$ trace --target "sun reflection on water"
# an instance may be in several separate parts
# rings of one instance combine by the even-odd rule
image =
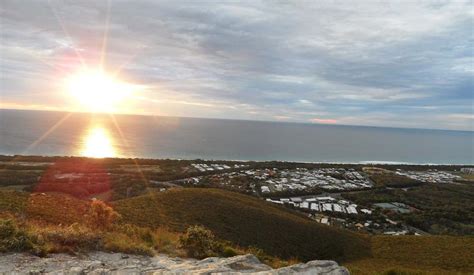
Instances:
[[[95,126],[90,129],[87,133],[84,138],[84,142],[83,147],[80,153],[81,156],[88,157],[98,158],[113,157],[118,157],[117,153],[113,145],[112,139],[106,129],[100,126]]]

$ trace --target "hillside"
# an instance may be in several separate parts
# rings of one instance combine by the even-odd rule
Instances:
[[[328,259],[335,260],[348,267],[352,274],[379,274],[390,271],[399,272],[395,274],[471,274],[474,269],[474,238],[470,236],[363,236],[347,231],[321,225],[311,221],[295,212],[249,196],[216,189],[177,189],[118,201],[112,205],[123,217],[122,222],[151,228],[166,227],[175,231],[184,231],[188,225],[201,224],[212,230],[219,238],[244,247],[251,246],[262,249],[269,255],[287,259],[296,259],[303,261],[318,259]],[[24,218],[49,225],[81,223],[90,202],[74,198],[68,195],[53,193],[40,194],[8,191],[0,191],[0,219],[8,213]],[[128,242],[117,237],[127,235],[112,233],[113,241]],[[166,231],[161,230],[156,237]]]
[[[284,258],[297,258],[304,261],[316,259],[349,260],[368,256],[370,252],[368,239],[360,235],[315,223],[284,208],[270,204],[252,197],[222,190],[212,189],[199,189],[187,189],[171,190],[167,192],[156,193],[115,202],[114,207],[122,216],[126,222],[151,227],[166,226],[172,229],[181,231],[190,225],[199,224],[208,228],[214,232],[216,236],[242,246],[255,246],[262,249],[267,253]]]
[[[81,223],[88,208],[89,202],[85,200],[81,200],[68,195],[57,193],[35,193],[29,194],[24,192],[8,191],[0,191],[0,213],[9,213],[19,215],[26,218],[47,223],[68,225],[74,223]]]
[[[470,236],[461,237],[456,236],[382,236],[378,235],[371,238],[371,245],[372,257],[345,263],[343,264],[348,267],[352,274],[379,274],[383,271],[387,274],[409,274],[428,275],[437,274],[441,275],[448,274],[471,274],[474,270],[474,237]]]

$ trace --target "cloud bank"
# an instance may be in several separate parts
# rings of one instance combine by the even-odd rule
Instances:
[[[473,103],[474,74],[473,45],[473,1],[405,1],[394,3],[383,1],[296,1],[214,1],[153,1],[149,0],[123,1],[29,1],[1,0],[0,5],[1,20],[0,55],[0,107],[39,106],[45,109],[71,109],[74,103],[59,89],[58,81],[79,66],[81,57],[91,66],[97,65],[103,57],[109,70],[120,70],[122,77],[147,88],[133,98],[124,112],[182,116],[363,125],[474,130]]]

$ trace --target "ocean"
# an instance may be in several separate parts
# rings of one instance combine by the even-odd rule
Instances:
[[[386,163],[441,164],[474,164],[474,132],[466,131],[459,131],[352,126],[232,120],[147,116],[70,113],[37,111],[10,110],[0,110],[0,154],[11,155],[18,154],[55,156],[125,157],[224,160],[268,160],[312,162],[363,163],[367,162]]]

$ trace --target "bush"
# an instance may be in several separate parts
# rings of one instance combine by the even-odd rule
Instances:
[[[213,233],[209,230],[201,226],[196,226],[189,227],[184,235],[180,237],[179,242],[181,247],[186,250],[189,257],[201,259],[207,257],[215,255],[216,246],[215,237]]]
[[[421,272],[407,271],[393,268],[383,272],[382,275],[418,275],[425,274]]]
[[[107,229],[115,222],[121,218],[120,214],[113,210],[113,208],[109,206],[101,200],[93,200],[90,205],[89,213],[88,214],[89,222],[92,227],[97,228],[102,230]]]
[[[99,233],[94,231],[87,227],[76,223],[66,227],[52,226],[48,226],[44,227],[34,226],[36,234],[40,236],[48,245],[48,252],[72,252],[82,250],[92,250],[99,249],[101,245],[101,237]]]
[[[4,252],[17,251],[15,252],[32,250],[35,246],[34,241],[36,240],[24,230],[19,228],[15,221],[10,219],[6,220],[0,220],[0,252]]]
[[[221,251],[221,256],[226,257],[231,257],[235,256],[239,254],[237,250],[236,250],[230,246],[224,246]]]
[[[116,232],[118,233],[122,233],[126,235],[130,238],[134,240],[135,242],[139,242],[144,244],[149,247],[153,247],[152,248],[156,247],[158,242],[156,237],[152,229],[144,227],[140,227],[135,225],[129,224],[121,224],[114,226],[110,231]]]
[[[123,233],[112,232],[106,234],[104,238],[104,249],[108,251],[125,253],[134,254],[153,256],[155,251],[149,246],[148,246],[146,242],[138,240]]]
[[[163,227],[159,227],[154,231],[155,249],[160,252],[163,253],[169,254],[178,255],[180,254],[178,250],[179,242],[179,234],[174,232],[172,232],[168,229]]]

